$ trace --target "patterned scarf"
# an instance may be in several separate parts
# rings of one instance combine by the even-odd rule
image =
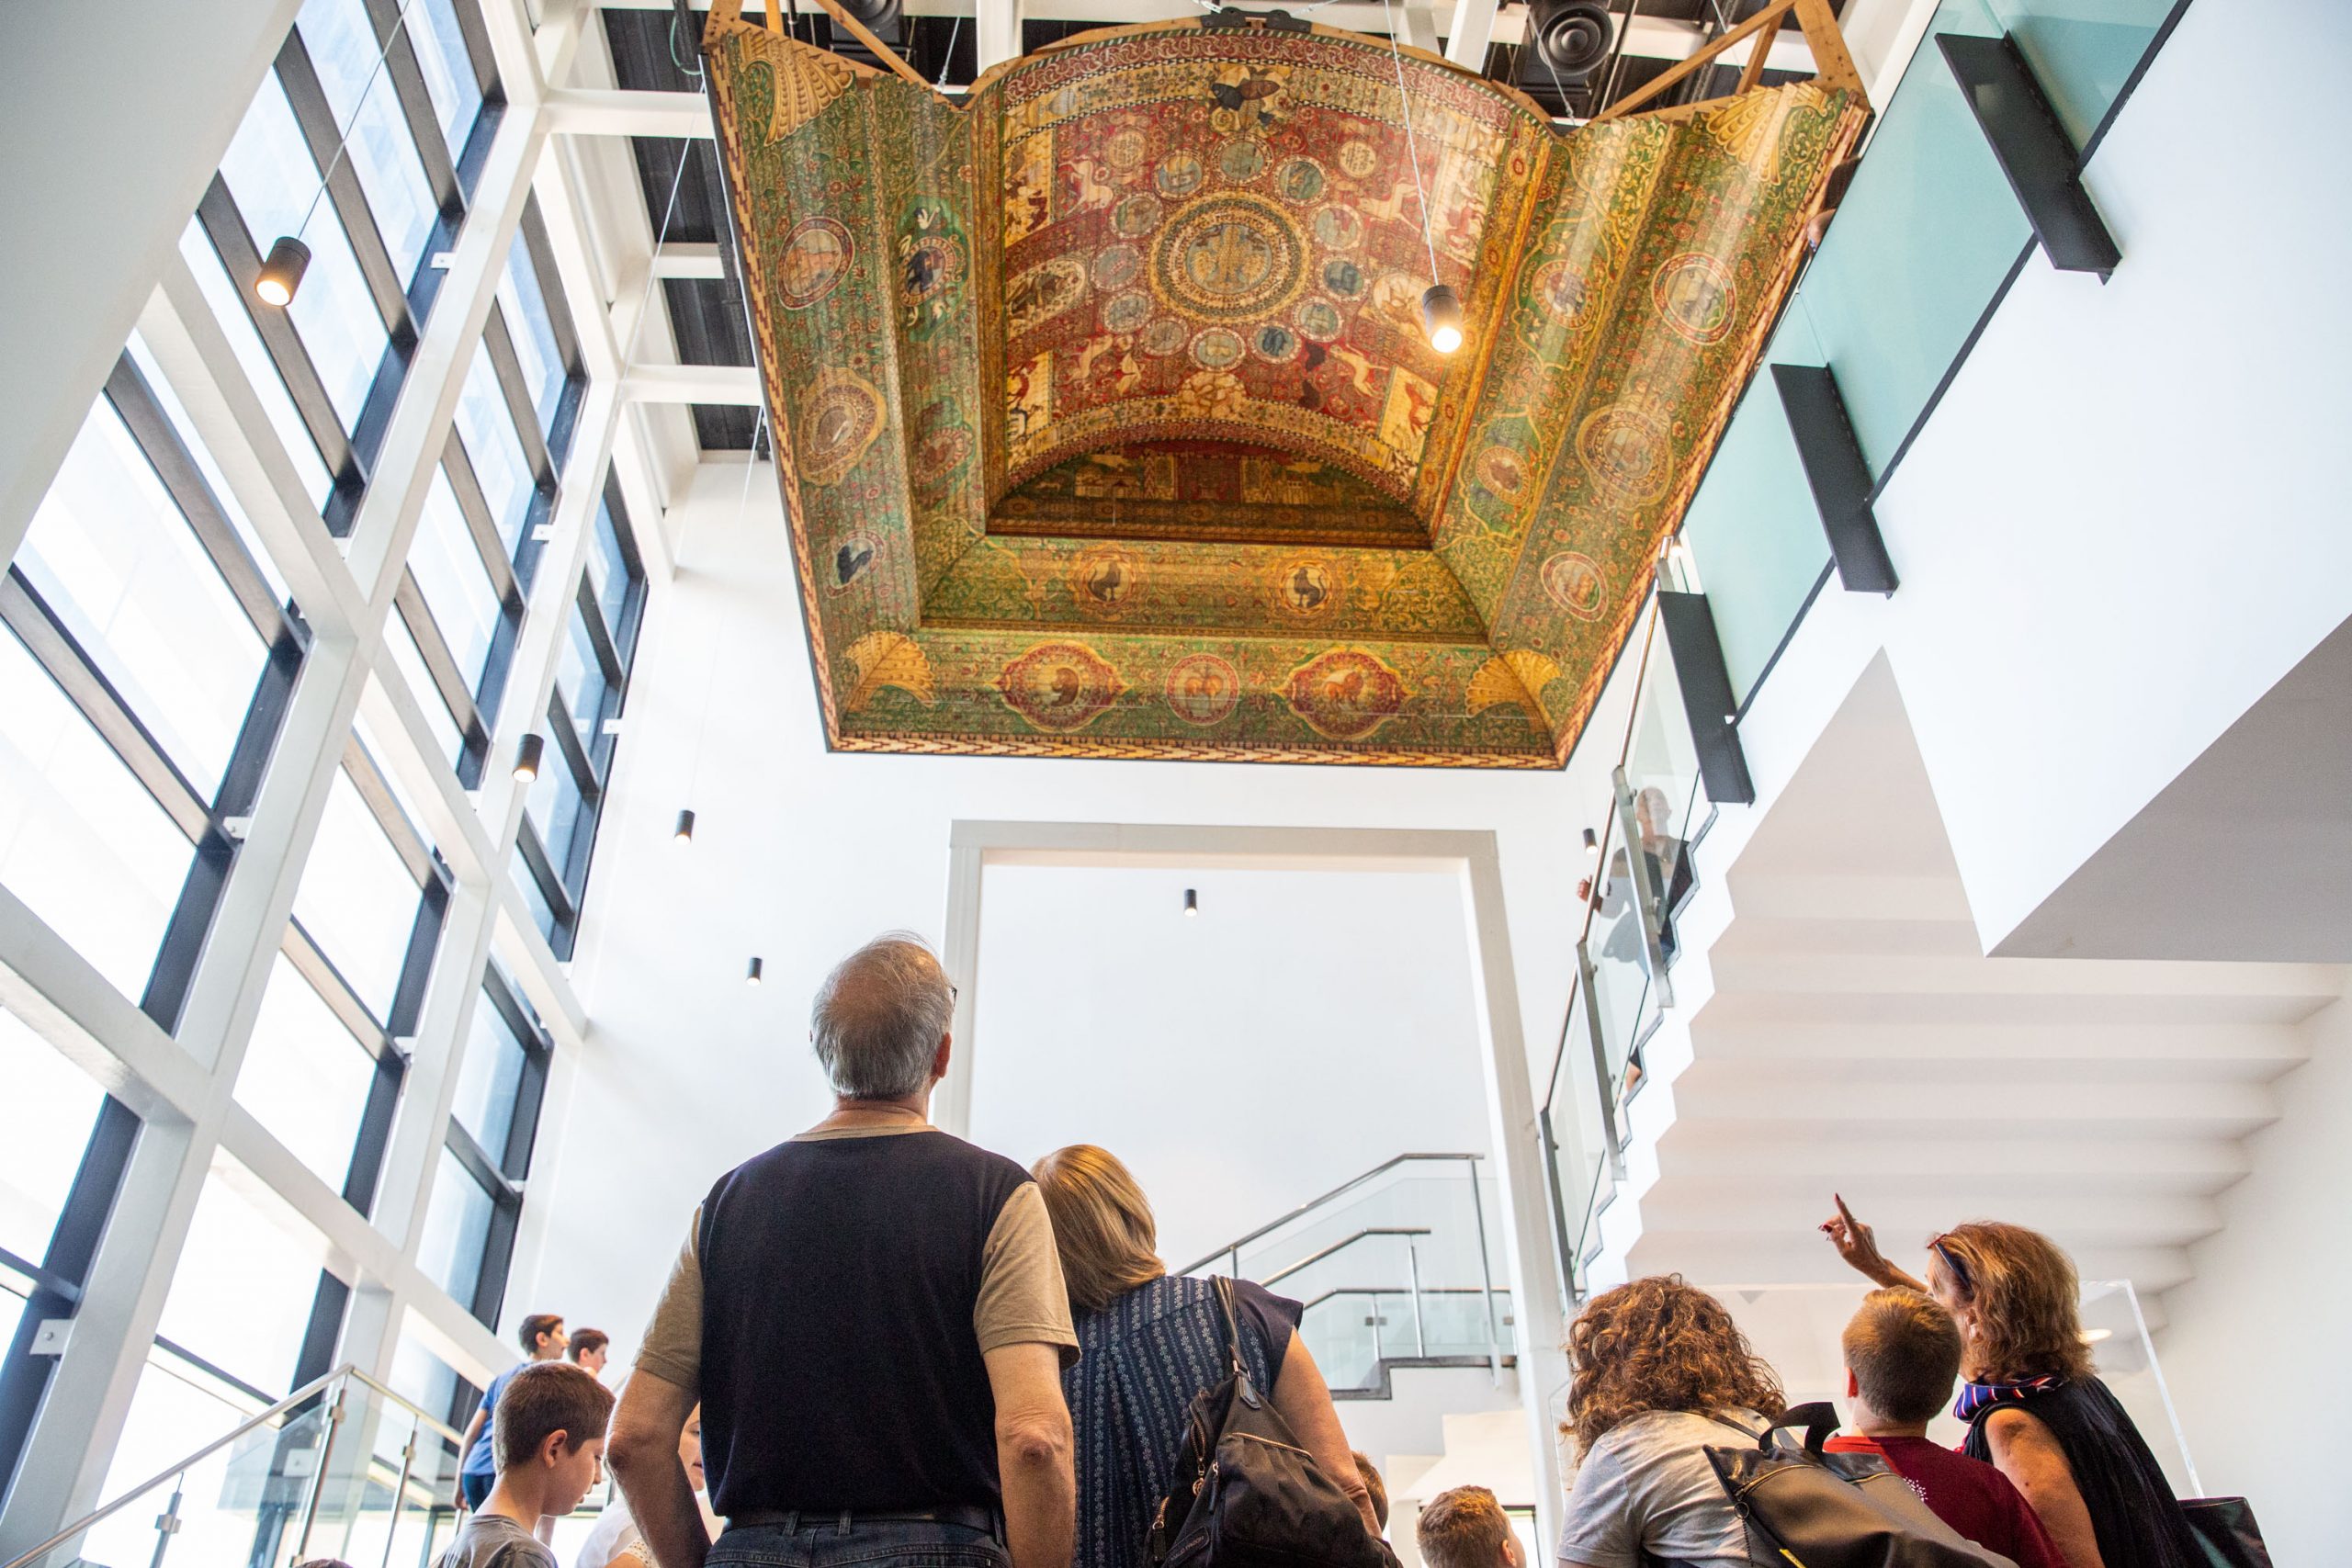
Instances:
[[[1997,1403],[2024,1401],[2063,1386],[2067,1380],[2062,1376],[2053,1374],[2017,1382],[1965,1382],[1954,1409],[1955,1417],[1965,1422],[1972,1421],[1979,1412]]]

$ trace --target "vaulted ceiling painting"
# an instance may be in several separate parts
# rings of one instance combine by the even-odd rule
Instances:
[[[1174,24],[1097,32],[990,73],[960,105],[723,14],[708,35],[713,89],[830,742],[852,750],[1553,767],[1572,745],[1795,267],[1802,229],[1866,114],[1849,73],[1561,132],[1516,93],[1426,56],[1347,33]],[[1432,256],[1465,305],[1465,344],[1449,358],[1430,348],[1420,317]]]

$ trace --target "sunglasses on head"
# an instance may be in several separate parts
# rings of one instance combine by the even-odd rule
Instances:
[[[1973,1286],[1968,1269],[1958,1255],[1947,1243],[1950,1233],[1943,1233],[1931,1239],[1928,1247],[1944,1263],[1951,1273],[1963,1297],[1973,1297]]]

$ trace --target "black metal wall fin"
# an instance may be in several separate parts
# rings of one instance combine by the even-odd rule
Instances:
[[[2120,252],[2081,183],[2080,153],[2064,129],[2039,81],[2008,34],[1995,39],[1939,33],[1938,44],[2053,268],[2095,273],[2104,282],[2120,263]]]
[[[1705,594],[1670,591],[1661,587],[1657,594],[1659,614],[1691,732],[1702,781],[1711,802],[1752,805],[1757,797],[1736,726],[1736,705],[1717,630]]]
[[[1848,591],[1892,593],[1899,584],[1870,504],[1872,481],[1832,372],[1826,367],[1774,364],[1772,375],[1837,566],[1841,585]]]

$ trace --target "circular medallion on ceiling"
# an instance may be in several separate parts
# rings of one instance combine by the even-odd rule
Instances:
[[[1496,496],[1507,502],[1516,502],[1524,497],[1529,478],[1525,457],[1516,446],[1497,442],[1482,449],[1475,461],[1474,471],[1477,481]]]
[[[846,591],[865,574],[875,559],[879,547],[875,536],[861,532],[850,536],[840,544],[833,555],[826,586],[828,592],[837,595]]]
[[[1219,171],[1227,181],[1238,184],[1246,183],[1255,178],[1264,169],[1265,154],[1262,145],[1254,140],[1237,139],[1227,141],[1218,153]]]
[[[1345,251],[1353,249],[1363,241],[1364,226],[1361,214],[1348,207],[1335,203],[1324,207],[1316,212],[1311,230],[1317,242],[1327,249]]]
[[[1343,330],[1344,322],[1339,310],[1327,300],[1310,299],[1299,307],[1295,319],[1302,335],[1310,342],[1327,344],[1335,341]]]
[[[1299,156],[1285,161],[1277,171],[1274,182],[1275,192],[1286,201],[1302,204],[1315,200],[1324,188],[1325,175],[1322,166],[1310,158]]]
[[[1096,256],[1091,268],[1092,280],[1097,288],[1107,292],[1124,288],[1136,277],[1141,268],[1141,254],[1134,245],[1119,244],[1105,249]]]
[[[1241,681],[1232,662],[1216,654],[1194,653],[1179,660],[1170,667],[1166,684],[1166,697],[1170,709],[1184,722],[1204,727],[1214,725],[1231,714],[1238,701]]]
[[[1332,293],[1341,298],[1353,298],[1362,292],[1364,286],[1364,278],[1361,268],[1355,262],[1343,256],[1332,258],[1325,264],[1321,275],[1323,286]]]
[[[1196,316],[1216,320],[1238,320],[1267,313],[1285,306],[1304,286],[1306,269],[1303,239],[1277,205],[1261,197],[1235,191],[1195,202],[1161,233],[1153,250],[1153,285],[1165,300]]]
[[[949,236],[935,233],[919,236],[902,236],[899,243],[902,271],[902,301],[913,307],[944,291],[961,277],[966,265],[962,247]]]
[[[930,488],[948,477],[970,456],[974,444],[971,431],[959,423],[956,404],[944,400],[927,405],[915,421],[914,439],[910,451],[910,467],[913,479],[919,488]]]
[[[847,227],[828,216],[806,218],[789,231],[782,247],[776,273],[781,301],[787,310],[803,310],[829,294],[845,274],[854,255],[854,243]]]
[[[1603,607],[1606,586],[1605,576],[1596,562],[1583,553],[1566,551],[1548,558],[1540,568],[1540,579],[1549,598],[1577,619],[1589,622],[1598,619]]]
[[[1161,196],[1173,198],[1186,196],[1200,186],[1204,176],[1204,166],[1198,156],[1189,151],[1179,151],[1161,160],[1155,172],[1154,182]]]
[[[1114,131],[1105,143],[1106,157],[1113,167],[1124,170],[1133,168],[1141,164],[1149,151],[1149,137],[1141,127],[1125,126]]]
[[[1352,179],[1363,179],[1371,174],[1378,164],[1378,153],[1370,143],[1362,140],[1351,140],[1342,143],[1338,152],[1338,161],[1342,172]]]
[[[829,367],[800,395],[794,427],[799,456],[800,477],[804,484],[828,487],[840,481],[862,458],[882,429],[882,397],[870,383],[848,369]]]
[[[1147,355],[1160,357],[1174,355],[1182,352],[1189,343],[1189,329],[1182,321],[1168,317],[1161,317],[1151,321],[1142,333],[1137,345]]]
[[[1129,290],[1114,296],[1104,306],[1102,318],[1103,325],[1112,332],[1123,333],[1136,331],[1150,317],[1152,307],[1149,296],[1139,290]]]
[[[1304,619],[1317,619],[1336,604],[1342,582],[1336,563],[1321,556],[1312,556],[1289,559],[1277,571],[1272,585],[1274,602],[1289,614]]]
[[[1223,328],[1215,328],[1201,333],[1192,344],[1193,356],[1197,363],[1208,369],[1227,369],[1241,358],[1245,347],[1238,334]]]
[[[1407,694],[1399,673],[1372,654],[1359,649],[1334,649],[1294,670],[1284,688],[1285,700],[1295,715],[1317,733],[1336,740],[1360,740],[1398,714]]]
[[[1277,322],[1268,322],[1261,325],[1251,333],[1250,344],[1251,351],[1267,361],[1277,363],[1287,361],[1297,354],[1300,340],[1292,330]]]
[[[1564,258],[1545,264],[1535,271],[1530,286],[1531,299],[1539,307],[1565,320],[1572,318],[1582,309],[1584,291],[1583,275],[1577,263]]]
[[[1636,403],[1622,402],[1601,409],[1588,416],[1576,432],[1575,447],[1583,465],[1600,490],[1617,501],[1636,504],[1655,501],[1666,491],[1671,477],[1669,430],[1664,418],[1655,410]]]
[[[1116,620],[1136,605],[1140,596],[1143,581],[1141,564],[1132,552],[1115,546],[1101,546],[1080,551],[1073,562],[1069,581],[1080,611],[1095,618]]]
[[[1069,732],[1083,728],[1109,706],[1125,687],[1114,667],[1083,643],[1054,641],[1035,645],[1002,670],[996,683],[1008,705],[1033,727],[1048,731]]]
[[[1669,328],[1690,342],[1704,346],[1721,340],[1730,330],[1736,314],[1736,287],[1731,272],[1719,259],[1702,254],[1689,253],[1673,257],[1660,266],[1652,279],[1652,299],[1660,317]]]
[[[1136,238],[1149,232],[1159,224],[1162,209],[1159,199],[1148,193],[1138,192],[1122,198],[1113,209],[1112,226],[1116,232],[1129,238]]]

